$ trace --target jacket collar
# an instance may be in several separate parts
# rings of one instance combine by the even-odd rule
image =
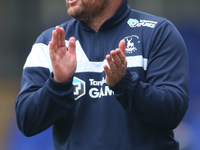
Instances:
[[[131,10],[129,6],[127,5],[127,1],[129,0],[124,0],[120,6],[111,18],[109,18],[103,23],[98,32],[104,30],[106,30],[112,28],[122,22],[130,12]],[[80,24],[81,28],[87,31],[91,32],[95,32],[94,30],[90,28],[87,24],[78,20],[78,21]]]

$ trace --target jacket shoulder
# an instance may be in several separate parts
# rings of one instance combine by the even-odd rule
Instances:
[[[166,18],[158,16],[148,13],[137,10],[131,9],[130,17],[140,20],[150,20],[160,22],[164,22],[162,21],[168,20]]]
[[[56,27],[52,27],[42,32],[37,39],[35,43],[42,43],[46,45],[50,44],[49,43],[49,41],[51,41],[52,36],[52,32],[55,28]],[[72,30],[77,22],[75,19],[71,19],[63,23],[58,25],[58,26],[63,27],[65,31],[69,31]]]

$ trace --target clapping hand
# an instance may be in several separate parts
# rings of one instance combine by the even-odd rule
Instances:
[[[107,65],[104,65],[104,69],[106,74],[106,81],[107,85],[112,86],[116,85],[123,77],[125,75],[127,67],[127,62],[125,54],[125,41],[123,40],[121,40],[119,44],[119,48],[116,49],[111,51],[106,57],[108,63],[108,67]]]
[[[73,37],[72,36],[69,40],[69,44],[68,51],[65,44],[65,33],[64,29],[58,26],[53,30],[52,34],[52,38],[49,44],[50,54],[51,61],[52,63],[54,78],[55,81],[60,82],[65,82],[69,80],[74,74],[76,69],[77,64],[75,48],[75,38]]]

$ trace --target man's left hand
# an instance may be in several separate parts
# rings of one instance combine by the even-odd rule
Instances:
[[[123,40],[121,40],[119,44],[119,48],[116,49],[111,51],[106,57],[107,63],[108,61],[108,66],[106,65],[104,65],[104,69],[106,74],[106,81],[107,85],[112,86],[114,86],[122,79],[126,72],[127,66],[127,62],[125,54],[125,41]]]

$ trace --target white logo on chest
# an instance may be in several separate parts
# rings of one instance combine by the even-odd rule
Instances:
[[[126,53],[132,53],[136,51],[137,50],[137,46],[136,48],[135,43],[140,43],[139,37],[136,35],[130,35],[132,36],[128,36],[123,39],[126,41]]]

